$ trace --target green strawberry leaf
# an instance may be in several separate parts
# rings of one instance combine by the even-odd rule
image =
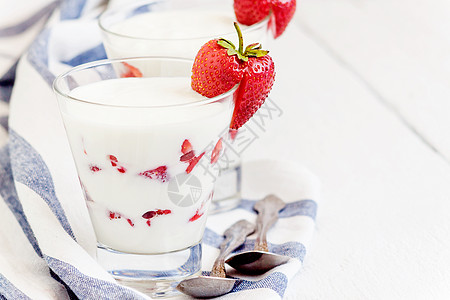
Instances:
[[[227,51],[227,54],[230,56],[238,54],[238,51],[234,49],[229,48]]]
[[[227,49],[235,49],[235,47],[233,43],[232,42],[222,38],[220,39],[219,39],[217,43],[221,46]]]
[[[260,49],[262,48],[261,43],[253,43],[247,46],[243,52],[243,40],[242,33],[237,23],[235,21],[234,24],[235,28],[238,34],[239,42],[239,47],[237,50],[234,44],[231,41],[221,38],[216,42],[223,48],[227,49],[227,55],[231,56],[236,55],[241,60],[245,62],[248,61],[248,57],[262,57],[268,54],[268,51]]]

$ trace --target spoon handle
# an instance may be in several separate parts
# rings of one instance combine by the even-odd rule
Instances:
[[[263,199],[259,201],[254,205],[254,209],[258,212],[256,223],[256,235],[255,250],[264,251],[268,252],[268,249],[266,236],[267,232],[274,224],[278,219],[278,215],[279,211],[285,207],[286,203],[279,198],[274,195],[268,195]]]
[[[243,244],[247,236],[253,232],[255,228],[254,224],[251,223],[246,220],[240,220],[227,229],[224,234],[225,238],[220,247],[220,251],[219,255],[215,261],[211,272],[211,276],[226,278],[224,263],[226,258],[232,251],[238,247]]]

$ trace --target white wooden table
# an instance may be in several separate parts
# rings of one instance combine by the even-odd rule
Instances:
[[[286,293],[286,299],[450,299],[450,0],[427,1],[311,0],[301,0],[294,21],[280,39],[270,44],[271,52],[277,64],[277,80],[271,96],[283,111],[283,115],[267,125],[267,131],[245,153],[245,157],[260,158],[268,157],[297,159],[319,176],[322,182],[323,197],[317,219],[317,230],[311,252],[306,255],[303,269],[291,283]]]

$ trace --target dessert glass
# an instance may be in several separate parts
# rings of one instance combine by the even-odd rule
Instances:
[[[201,261],[201,240],[204,232],[207,212],[213,192],[213,177],[204,171],[204,166],[212,165],[220,154],[221,147],[205,150],[212,141],[221,146],[220,134],[230,122],[234,106],[233,98],[236,87],[228,92],[214,98],[204,98],[189,88],[192,60],[160,57],[140,58],[102,60],[78,66],[56,78],[53,85],[92,223],[96,234],[98,245],[97,258],[99,263],[117,279],[127,283],[147,281],[145,291],[153,296],[167,296],[175,292],[173,288],[179,280],[200,273]],[[165,84],[168,88],[161,92],[153,91]],[[184,84],[172,86],[178,80],[182,80]],[[187,100],[186,92],[196,100]],[[181,85],[182,93],[176,92]]]
[[[232,0],[194,0],[190,1],[182,0],[149,0],[132,3],[126,6],[112,7],[103,13],[99,19],[99,25],[102,31],[103,42],[109,58],[144,56],[149,55],[153,56],[166,55],[193,59],[203,44],[212,39],[221,37],[229,40],[238,45],[236,32],[232,23],[234,19],[233,4]],[[228,210],[237,206],[241,199],[241,165],[240,152],[234,147],[236,131],[233,135],[228,134],[228,126],[224,126],[223,131],[224,137],[223,142],[227,145],[221,159],[215,167],[219,170],[219,175],[216,179],[215,188],[210,213]],[[251,26],[241,26],[246,45],[255,42],[265,43],[267,37],[268,23],[269,17]],[[129,21],[134,18],[134,22]],[[213,143],[209,147],[214,147]],[[137,22],[136,17],[140,18]]]

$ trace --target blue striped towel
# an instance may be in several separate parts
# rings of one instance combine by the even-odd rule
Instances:
[[[16,0],[12,2],[8,0],[7,9],[0,12],[0,229],[0,299],[149,299],[145,294],[119,284],[95,262],[96,241],[84,202],[56,101],[50,86],[56,75],[84,62],[106,58],[95,19],[105,7],[103,1],[95,0],[40,1]],[[293,162],[257,161],[243,164],[243,201],[239,207],[231,211],[209,217],[203,243],[203,270],[209,270],[217,254],[224,230],[234,222],[243,218],[254,221],[256,216],[252,208],[254,202],[269,193],[274,193],[289,203],[281,213],[280,219],[268,233],[270,251],[293,257],[288,263],[257,277],[240,277],[231,294],[225,295],[223,299],[282,299],[289,281],[299,270],[313,235],[319,190],[317,178]],[[255,240],[251,237],[239,251],[251,248]]]

